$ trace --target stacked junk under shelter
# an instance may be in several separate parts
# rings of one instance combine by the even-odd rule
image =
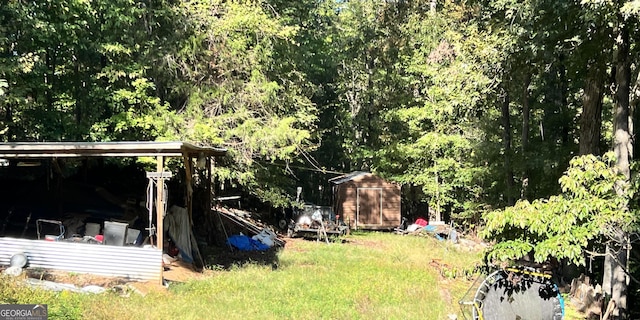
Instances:
[[[212,158],[225,155],[226,149],[203,147],[183,142],[69,142],[35,143],[0,143],[0,220],[2,224],[0,231],[0,267],[13,274],[23,269],[44,269],[122,278],[129,280],[163,281],[164,264],[178,258],[187,263],[202,266],[204,262],[193,230],[194,222],[194,177],[198,174],[206,176],[204,188],[209,191],[201,194],[198,202],[210,203]],[[140,157],[154,157],[156,170],[141,170],[136,161]],[[178,159],[179,169],[174,169],[175,173],[167,169],[166,159]],[[210,208],[196,208],[203,217],[208,215]],[[121,168],[128,160],[131,165]]]

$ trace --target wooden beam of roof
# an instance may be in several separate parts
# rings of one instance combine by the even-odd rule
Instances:
[[[222,156],[226,154],[226,149],[209,147],[204,147],[185,142],[124,141],[120,142],[14,142],[0,143],[0,158],[37,158],[60,157],[129,157],[152,156],[162,156],[169,157],[184,156],[199,157],[200,155],[207,156]]]

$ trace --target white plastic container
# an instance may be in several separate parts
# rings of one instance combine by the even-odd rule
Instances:
[[[89,236],[94,237],[99,234],[100,234],[100,224],[96,223],[86,223],[85,226],[85,236]]]

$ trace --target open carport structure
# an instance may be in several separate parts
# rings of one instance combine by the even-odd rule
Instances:
[[[156,198],[155,209],[157,236],[156,246],[152,248],[106,246],[93,244],[22,239],[10,237],[0,237],[0,265],[8,265],[12,256],[17,253],[23,253],[29,261],[27,266],[48,269],[55,269],[64,271],[122,277],[137,280],[156,280],[162,282],[163,222],[165,203],[164,189],[165,180],[172,175],[165,170],[165,159],[171,157],[179,157],[183,159],[186,182],[185,203],[190,222],[189,231],[192,223],[192,176],[194,172],[194,161],[205,165],[207,178],[206,187],[210,197],[212,158],[225,155],[226,149],[200,146],[185,142],[124,141],[126,142],[18,142],[0,143],[0,165],[7,165],[18,160],[24,163],[62,158],[115,157],[155,157],[157,164],[157,172],[147,172],[147,178],[156,180],[154,184]]]

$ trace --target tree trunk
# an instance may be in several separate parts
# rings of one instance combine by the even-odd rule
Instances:
[[[630,169],[629,164],[632,151],[632,143],[630,131],[629,111],[630,95],[630,77],[629,44],[629,34],[626,27],[621,27],[618,46],[616,72],[616,108],[614,121],[615,141],[615,151],[617,159],[618,168],[625,176],[628,180],[630,177]]]
[[[501,109],[503,130],[504,154],[504,164],[506,184],[505,197],[507,204],[511,206],[515,203],[513,195],[514,185],[514,179],[513,170],[511,166],[511,138],[510,111],[509,107],[510,101],[510,97],[508,91],[503,89],[504,91],[503,100]]]
[[[560,54],[559,59],[558,73],[559,81],[559,99],[558,104],[560,112],[562,118],[561,127],[561,137],[562,145],[565,146],[567,145],[570,139],[569,138],[570,127],[573,122],[573,120],[568,109],[568,104],[567,97],[568,89],[567,72],[564,59],[565,59],[564,54]]]
[[[7,101],[6,104],[6,108],[5,119],[7,126],[7,131],[5,135],[8,142],[9,141],[15,141],[14,134],[15,128],[14,130],[15,125],[13,119],[13,103]]]
[[[53,79],[55,74],[55,69],[54,60],[52,56],[55,49],[47,48],[45,55],[45,61],[47,70],[44,74],[45,91],[46,107],[46,112],[50,113],[53,112],[53,94],[52,92],[54,89]]]
[[[616,79],[614,130],[614,149],[616,156],[618,169],[625,177],[628,182],[630,178],[630,161],[632,149],[632,141],[630,133],[629,112],[629,106],[630,86],[629,35],[627,27],[621,21],[617,41],[618,49],[616,53],[616,66],[615,81]],[[629,234],[618,226],[613,231],[612,239],[607,245],[604,265],[603,288],[605,294],[615,302],[616,308],[613,314],[615,319],[625,319],[628,315],[626,296],[629,278],[626,272],[628,268]],[[618,192],[622,193],[624,189],[620,188]]]
[[[580,128],[579,155],[588,155],[586,154],[600,155],[599,145],[601,134],[602,110],[602,102],[604,90],[604,77],[603,70],[598,66],[593,63],[585,83],[583,98],[583,110],[580,119]]]
[[[525,166],[523,172],[522,180],[521,199],[527,199],[528,180],[529,176],[528,157],[528,148],[530,125],[530,100],[529,86],[531,82],[531,76],[528,72],[525,77],[523,92],[522,111],[523,116],[522,121],[522,136],[521,138],[522,162]]]
[[[523,155],[527,152],[529,139],[530,127],[530,97],[529,86],[531,82],[531,74],[526,74],[523,91],[523,107],[522,136],[522,140],[521,144]]]
[[[72,57],[74,66],[74,96],[75,118],[77,128],[81,128],[81,124],[83,119],[82,104],[80,101],[81,99],[81,85],[79,59],[77,58],[81,55],[77,51],[75,55],[76,56]]]
[[[630,113],[632,114],[631,119],[638,119],[640,116],[640,96],[634,94],[634,99],[630,101]],[[640,92],[640,73],[637,68],[636,73],[632,76],[635,78],[634,83],[630,85],[632,86],[631,92]],[[638,132],[638,128],[633,121],[630,124],[630,132],[632,132],[634,137],[640,134],[640,132]],[[633,159],[637,158],[637,149],[633,148],[633,152],[631,154]]]

